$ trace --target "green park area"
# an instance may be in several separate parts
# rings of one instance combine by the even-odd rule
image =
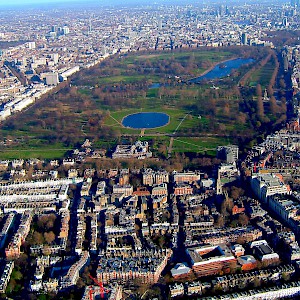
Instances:
[[[251,64],[238,70],[232,70],[228,76],[203,81],[199,83],[192,83],[188,81],[208,71],[217,64],[235,58],[253,58],[256,63],[265,58],[269,50],[249,47],[225,47],[216,49],[212,48],[178,50],[163,52],[138,52],[112,56],[92,68],[82,70],[60,85],[55,92],[50,93],[26,110],[13,116],[1,124],[0,133],[0,159],[25,158],[33,157],[50,159],[63,157],[68,150],[76,148],[88,137],[96,147],[112,150],[117,143],[130,142],[139,139],[149,139],[154,150],[161,153],[190,152],[205,154],[214,154],[217,146],[232,143],[245,143],[252,139],[259,131],[255,124],[262,124],[261,120],[257,123],[256,105],[253,101],[255,97],[255,84],[260,81],[266,87],[270,79],[267,75],[274,68],[274,61],[270,60],[263,66],[251,73],[248,84],[247,98],[242,97],[238,85],[240,79],[252,68]],[[122,125],[123,118],[130,114],[139,112],[162,112],[170,117],[168,124],[162,127],[142,130],[129,128]]]
[[[254,87],[259,83],[264,89],[268,87],[270,81],[275,68],[274,61],[270,60],[265,64],[267,65],[262,66],[255,71],[253,73],[249,80],[249,86],[253,86]]]

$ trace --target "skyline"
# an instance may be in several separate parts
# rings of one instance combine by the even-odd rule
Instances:
[[[14,7],[19,6],[19,8],[26,6],[33,6],[56,5],[73,4],[71,5],[78,4],[96,4],[108,6],[113,6],[133,4],[162,4],[166,3],[168,4],[172,3],[177,4],[221,4],[236,4],[240,2],[247,3],[263,3],[267,1],[250,0],[240,1],[227,1],[215,0],[204,0],[200,1],[190,0],[181,1],[177,0],[155,0],[149,1],[141,0],[143,1],[135,0],[111,0],[113,1],[105,0],[62,0],[63,1],[55,0],[15,0],[8,2],[4,0],[0,0],[0,7]],[[272,4],[279,3],[291,3],[287,0],[276,0],[271,2]]]

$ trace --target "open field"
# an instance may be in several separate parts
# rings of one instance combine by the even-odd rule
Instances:
[[[271,61],[273,60],[269,60],[266,64],[267,65],[263,66],[253,73],[249,80],[249,86],[256,86],[259,82],[264,90],[268,85],[273,73],[274,69],[274,62]]]
[[[173,149],[174,152],[197,152],[203,154],[215,155],[217,146],[230,144],[232,141],[231,139],[223,137],[209,137],[205,136],[203,137],[199,137],[195,138],[189,137],[184,137],[174,138]]]
[[[18,149],[13,150],[13,149],[0,150],[0,156],[2,160],[13,159],[27,159],[31,158],[48,159],[57,159],[63,157],[69,149],[65,148],[58,149],[48,148],[42,149],[42,147],[35,149],[22,149],[18,150]]]

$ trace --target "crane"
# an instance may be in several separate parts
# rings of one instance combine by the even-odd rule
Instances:
[[[94,291],[92,286],[90,286],[89,295],[90,300],[93,300],[94,299],[93,295]]]
[[[105,295],[105,292],[108,292],[109,290],[104,288],[103,283],[104,282],[99,282],[96,278],[92,277],[89,273],[89,277],[95,282],[95,284],[99,286],[100,290],[100,295],[101,299],[104,299]],[[91,297],[93,297],[92,294],[93,294],[93,290],[91,288],[90,290],[90,300],[94,300]]]

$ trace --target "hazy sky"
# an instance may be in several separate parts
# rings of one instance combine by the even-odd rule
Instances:
[[[60,0],[62,1],[56,0],[13,0],[9,1],[5,0],[0,0],[0,5],[5,5],[9,4],[12,5],[29,4],[37,4],[54,3],[71,2],[73,1],[74,2],[73,0]]]
[[[26,4],[39,3],[43,4],[42,3],[64,2],[73,1],[71,0],[65,0],[61,1],[57,0],[14,0],[8,1],[4,0],[0,0],[0,4],[6,4],[8,3],[17,5],[22,4]]]
[[[97,3],[101,4],[100,3],[105,1],[107,0],[0,0],[0,6],[20,6],[33,4],[36,5],[41,4],[39,5],[50,4],[56,4],[71,3],[78,2],[85,3],[87,2],[92,3],[90,2]],[[115,0],[116,2],[119,0]]]
[[[221,3],[225,4],[227,3],[242,2],[246,3],[253,2],[259,3],[259,0],[0,0],[0,7],[9,6],[19,6],[19,7],[32,4],[36,5],[40,4],[41,5],[50,4],[77,3],[79,2],[83,4],[93,3],[98,4],[111,5],[115,5],[122,4],[120,5],[131,3],[139,4],[164,3],[172,3],[177,4],[182,3]],[[289,3],[291,0],[269,0],[270,3],[274,3],[283,2]],[[260,2],[267,2],[264,0]]]

